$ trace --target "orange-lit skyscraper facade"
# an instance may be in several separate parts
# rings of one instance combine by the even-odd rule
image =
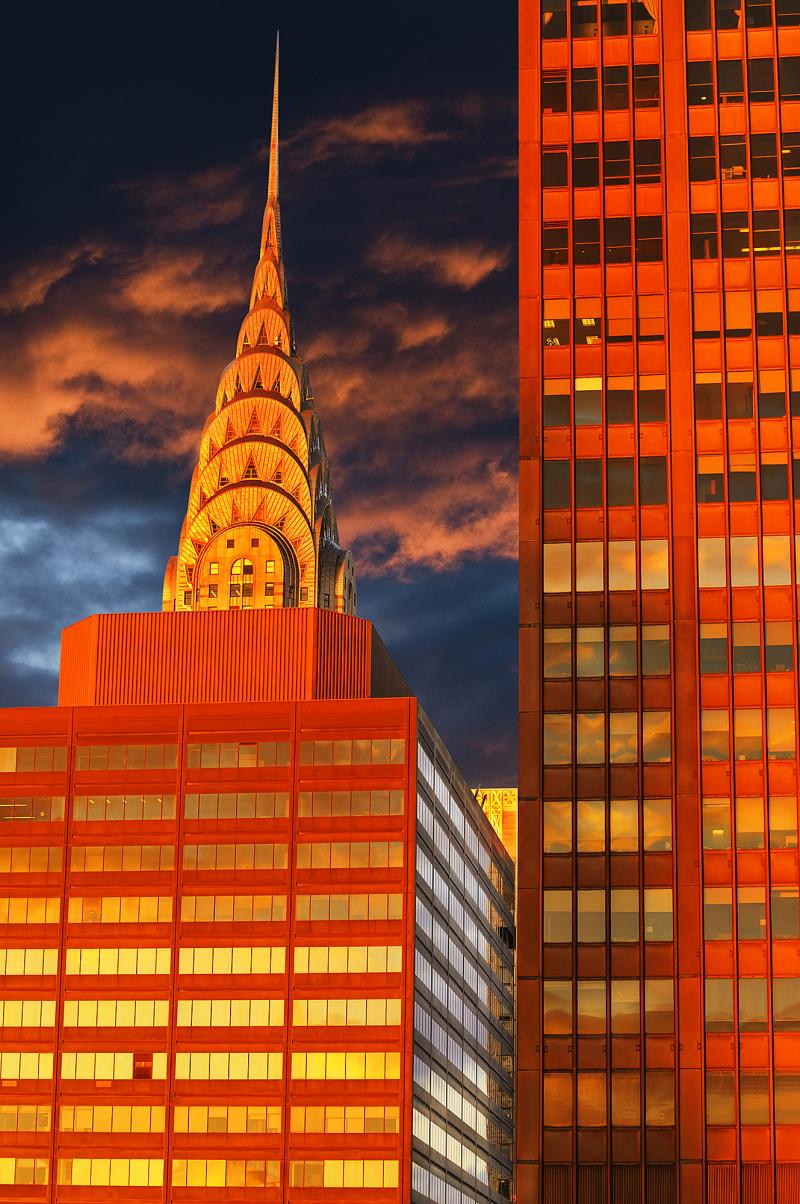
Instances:
[[[92,616],[64,632],[58,708],[0,709],[0,1199],[46,1204],[201,1202],[498,1204],[512,1196],[514,968],[514,868],[510,857],[369,623],[356,617],[353,563],[339,544],[320,426],[286,308],[278,207],[276,99],[264,230],[251,307],[204,432],[177,557],[169,565],[160,613]]]
[[[800,412],[800,6],[792,0],[651,0],[629,3],[520,0],[521,552],[519,894],[518,1198],[520,1202],[790,1202],[800,1198],[800,915],[798,911],[797,620]]]

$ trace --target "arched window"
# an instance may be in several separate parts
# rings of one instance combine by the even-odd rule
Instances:
[[[253,577],[254,569],[253,562],[246,558],[238,558],[231,566],[230,572],[229,597],[232,606],[251,606],[253,594]]]

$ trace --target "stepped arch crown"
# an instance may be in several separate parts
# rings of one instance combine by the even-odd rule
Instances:
[[[297,350],[287,300],[278,191],[278,131],[279,49],[276,45],[267,196],[262,228],[259,260],[255,270],[249,309],[240,327],[234,359],[222,370],[214,407],[204,426],[177,553],[166,565],[162,609],[173,611],[293,607],[316,607],[353,615],[356,605],[356,584],[352,556],[340,545],[321,422],[316,410],[307,370]]]

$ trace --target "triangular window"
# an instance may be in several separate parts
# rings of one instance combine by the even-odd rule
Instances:
[[[258,369],[255,375],[252,386],[253,391],[259,390],[263,390],[263,386],[260,369]]]
[[[286,519],[286,515],[282,515],[277,521],[275,525],[277,529],[283,531]]]
[[[267,345],[267,338],[264,324],[262,321],[258,334],[257,345]]]
[[[248,463],[242,476],[242,480],[259,480],[259,475],[252,458],[248,462]]]
[[[229,419],[226,426],[225,437],[225,443],[228,443],[236,438],[236,432],[231,421]]]
[[[256,410],[254,409],[251,415],[247,430],[247,434],[261,434],[261,427]]]
[[[212,519],[209,520],[212,534],[216,533],[219,529],[218,524]]]
[[[275,471],[271,480],[275,483],[282,483],[282,470],[279,466]]]
[[[235,379],[234,394],[235,395],[241,394],[243,390],[242,385],[238,372]]]
[[[242,340],[242,348],[249,348],[251,345],[247,333],[244,333]]]
[[[280,420],[277,420],[274,425],[271,432],[271,437],[280,439],[281,435],[281,424]]]
[[[280,386],[280,372],[276,376],[272,386],[272,391],[282,396]]]

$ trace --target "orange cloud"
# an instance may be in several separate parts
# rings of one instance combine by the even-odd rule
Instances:
[[[22,312],[43,303],[51,289],[58,283],[68,277],[80,264],[94,264],[104,257],[105,251],[101,245],[88,242],[56,254],[50,258],[26,265],[11,275],[0,289],[0,311],[7,313]]]
[[[382,272],[393,275],[407,275],[414,272],[425,272],[441,283],[458,287],[464,290],[471,290],[494,272],[502,270],[509,264],[509,248],[492,248],[476,243],[453,246],[435,246],[400,235],[383,237],[369,254],[369,261]]]
[[[447,139],[450,134],[430,128],[430,107],[426,102],[411,100],[372,107],[346,117],[332,118],[310,123],[283,143],[285,151],[293,160],[293,165],[302,167],[339,156],[361,157],[372,152],[413,148]]]
[[[238,274],[227,272],[217,264],[210,264],[200,253],[177,251],[147,252],[131,269],[119,295],[122,301],[145,314],[169,313],[176,316],[206,314],[215,312],[236,304],[242,307],[246,304],[245,283]]]
[[[251,208],[251,198],[247,188],[243,186],[243,164],[204,170],[185,177],[164,176],[121,184],[120,188],[128,193],[132,201],[147,214],[148,223],[151,227],[178,232],[186,232],[214,226],[223,226],[231,223]]]

